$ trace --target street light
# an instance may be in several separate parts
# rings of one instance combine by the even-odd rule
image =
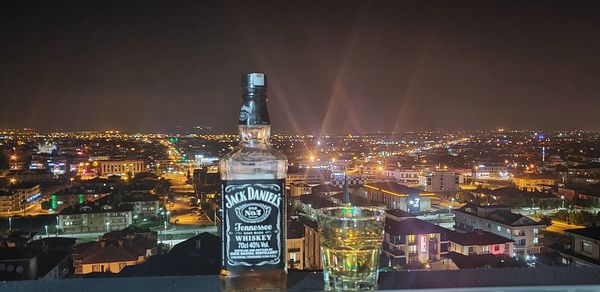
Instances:
[[[60,217],[56,216],[56,229],[55,227],[56,231],[56,235],[58,238],[58,230],[59,222],[59,218]]]
[[[106,224],[105,222],[107,231],[108,233],[110,229],[110,222],[106,222]]]
[[[45,227],[46,237],[48,237],[48,225],[43,226]]]
[[[13,230],[12,229],[12,217],[9,217],[9,231]]]
[[[562,209],[564,209],[564,205],[565,201],[564,203],[565,198],[564,195],[561,195],[562,205]]]

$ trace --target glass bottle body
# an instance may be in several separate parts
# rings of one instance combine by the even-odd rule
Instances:
[[[222,218],[221,234],[224,246],[223,257],[224,264],[221,273],[221,283],[223,291],[271,290],[276,291],[285,290],[286,286],[287,271],[285,242],[286,238],[285,214],[286,208],[284,182],[287,170],[287,158],[269,144],[270,131],[270,125],[239,125],[241,144],[220,160],[220,175],[223,182],[222,199]],[[250,261],[250,265],[243,259],[230,259],[231,251],[238,247],[242,250],[249,246],[268,246],[274,250],[278,249],[280,254],[276,257]],[[264,231],[245,233],[263,239],[269,237],[270,241],[259,242],[252,240],[248,242],[239,242],[233,239],[243,234],[237,231],[239,229],[246,230],[251,227],[272,225],[272,232]],[[233,209],[243,210],[236,214],[250,210],[264,213],[268,209],[270,216],[262,222],[255,224],[249,224],[261,219],[252,217],[248,218],[233,218]],[[271,204],[258,200],[252,200],[262,187],[271,187],[265,192],[276,196],[264,196]],[[240,190],[243,195],[235,197],[227,188],[234,188]],[[247,191],[249,185],[254,191]]]

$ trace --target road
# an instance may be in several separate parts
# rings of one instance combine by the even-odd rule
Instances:
[[[195,226],[212,224],[212,222],[200,208],[201,207],[192,207],[190,204],[190,198],[182,195],[176,195],[173,202],[167,205],[167,209],[171,214],[169,220],[171,224],[182,225],[191,225]]]
[[[572,224],[567,224],[565,221],[553,219],[551,225],[546,228],[546,231],[562,234],[564,234],[566,229],[576,229],[585,228],[585,226]]]

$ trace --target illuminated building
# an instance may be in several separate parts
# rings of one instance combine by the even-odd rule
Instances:
[[[132,213],[135,218],[150,218],[158,216],[159,208],[159,198],[157,195],[143,194],[137,194],[129,196],[123,198],[123,202],[132,205],[133,208]]]
[[[21,170],[25,169],[25,164],[24,162],[16,161],[10,161],[9,165],[9,169],[12,170]]]
[[[416,169],[410,168],[399,168],[395,169],[387,169],[382,171],[383,176],[395,178],[394,179],[401,184],[417,186],[419,182],[419,178],[420,171]]]
[[[395,209],[393,210],[388,210],[385,221],[385,232],[382,252],[387,258],[391,267],[398,267],[417,269],[423,268],[430,263],[440,260],[444,254],[448,252],[448,244],[446,234],[449,230],[428,222],[415,218],[412,214],[399,210]]]
[[[531,192],[536,191],[543,191],[550,188],[556,184],[558,180],[554,177],[538,174],[540,175],[530,175],[516,176],[512,178],[512,182],[516,185],[516,187],[522,190]]]
[[[419,176],[419,185],[424,188],[425,191],[430,192],[435,192],[456,191],[460,190],[459,185],[459,176],[451,172],[447,171],[435,170],[437,171],[423,171]]]
[[[290,189],[290,186],[294,183],[319,184],[323,182],[323,175],[320,171],[313,169],[302,169],[297,172],[288,172],[285,181],[286,188]]]
[[[455,215],[455,228],[462,231],[469,232],[477,230],[487,231],[492,233],[515,241],[513,248],[515,254],[522,257],[539,253],[542,246],[542,240],[543,236],[542,231],[546,225],[540,224],[525,216],[511,212],[511,208],[507,206],[498,206],[496,205],[484,206],[468,203],[459,209],[453,209],[452,211]]]
[[[473,166],[473,173],[475,179],[506,179],[510,178],[508,171],[508,167],[505,165],[489,165],[480,164]]]
[[[19,184],[10,186],[9,188],[2,190],[0,188],[0,212],[3,213],[18,212],[23,211],[27,208],[32,205],[41,198],[41,190],[39,184],[27,183],[21,183]]]
[[[293,197],[309,194],[312,192],[312,187],[309,185],[305,183],[295,183],[291,185],[290,190],[290,195]]]
[[[143,160],[108,160],[106,161],[99,161],[99,165],[100,175],[104,176],[117,175],[122,176],[128,173],[134,174],[145,171],[144,164]]]
[[[133,229],[126,229],[119,231],[115,231],[104,234],[97,242],[89,242],[76,246],[73,252],[73,260],[76,274],[80,275],[98,272],[119,273],[124,267],[144,263],[149,257],[157,254],[157,237],[155,232]]]
[[[450,231],[447,233],[447,237],[450,243],[449,247],[449,251],[459,253],[467,256],[477,254],[487,254],[513,256],[513,245],[514,241],[487,231],[478,230],[472,232],[462,233]]]
[[[103,199],[95,202],[76,205],[67,207],[60,212],[59,216],[59,228],[62,232],[67,233],[100,232],[123,229],[131,225],[132,221],[132,206],[127,204],[114,207],[109,204],[108,201]]]
[[[56,193],[52,194],[50,201],[51,203],[51,208],[55,210],[59,207],[63,205],[73,205],[82,204],[86,202],[92,202],[108,196],[112,193],[108,187],[102,187],[98,188],[81,186],[77,188],[69,188],[61,190]]]
[[[391,209],[399,209],[406,212],[413,212],[417,213],[427,211],[431,209],[431,199],[434,195],[433,193],[425,192],[418,189],[399,184],[395,182],[377,182],[375,183],[364,184],[363,188],[365,191],[368,199],[375,204],[382,204]]]

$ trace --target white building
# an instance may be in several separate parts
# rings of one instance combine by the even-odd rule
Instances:
[[[539,253],[542,246],[542,231],[546,225],[540,224],[525,216],[518,214],[512,213],[510,207],[502,206],[482,206],[470,203],[468,203],[459,209],[452,210],[455,215],[455,228],[462,231],[469,232],[476,230],[481,230],[486,231],[514,240],[513,250],[516,255],[523,257]]]
[[[459,176],[453,173],[448,171],[437,170],[435,171],[423,171],[419,176],[419,185],[423,187],[425,191],[432,192],[457,191],[460,190],[459,183]]]
[[[416,169],[410,168],[397,168],[395,169],[391,169],[383,170],[383,175],[387,177],[394,178],[398,182],[402,184],[409,185],[418,185],[419,181],[419,175],[420,171]]]
[[[504,165],[490,165],[478,164],[473,167],[473,173],[475,179],[509,179],[510,177],[508,171],[508,167]]]

